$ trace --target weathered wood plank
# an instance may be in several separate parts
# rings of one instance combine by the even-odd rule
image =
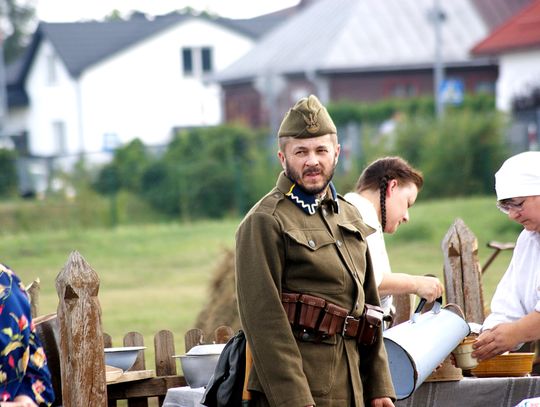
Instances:
[[[31,314],[32,318],[36,318],[39,314],[39,310],[40,290],[41,286],[40,285],[40,279],[36,278],[26,289],[30,298]]]
[[[128,332],[124,337],[123,342],[124,346],[144,346],[144,339],[141,333],[135,332]],[[143,371],[145,370],[145,359],[144,352],[139,352],[136,360],[134,364],[127,373],[135,373],[136,370]],[[128,400],[128,407],[148,407],[148,401],[147,397],[141,397],[139,398],[133,398]]]
[[[185,349],[186,353],[194,346],[199,345],[204,343],[204,334],[202,330],[197,328],[193,328],[193,329],[188,330],[185,335]]]
[[[124,337],[123,342],[124,346],[128,347],[139,346],[144,346],[144,338],[142,334],[138,332],[128,332]],[[129,370],[131,371],[142,370],[146,370],[145,358],[145,354],[143,351],[139,351],[137,358],[133,365]]]
[[[104,346],[105,348],[112,347],[112,338],[109,334],[105,333],[103,334]]]
[[[156,376],[168,376],[177,374],[176,360],[172,357],[175,353],[174,337],[172,332],[167,330],[160,330],[154,337],[155,360],[156,372]],[[164,401],[165,396],[159,396],[159,405],[162,405]]]
[[[42,344],[45,353],[47,357],[47,362],[51,375],[52,383],[55,394],[55,399],[53,406],[62,406],[62,396],[61,375],[59,351],[59,328],[57,314],[53,313],[34,318],[34,322],[37,334]]]
[[[103,407],[107,406],[107,390],[104,357],[104,346],[101,319],[101,310],[98,298],[99,286],[99,278],[97,274],[78,252],[74,251],[70,255],[66,264],[56,278],[56,289],[59,299],[58,309],[57,313],[60,331],[60,358],[62,385],[62,397],[64,407],[80,407],[84,406]]]
[[[221,344],[225,343],[231,338],[234,336],[234,330],[229,326],[221,326],[217,328],[216,328],[214,332],[214,337],[215,343]]]
[[[461,247],[456,228],[457,219],[450,227],[442,241],[441,246],[443,254],[443,264],[446,301],[449,303],[454,303],[462,307],[464,306],[464,302],[462,288],[461,253]]]
[[[176,375],[177,371],[176,360],[171,356],[175,355],[174,337],[172,332],[167,330],[160,330],[154,337],[155,356],[156,376],[161,376]]]
[[[414,299],[414,294],[399,294],[397,295],[393,295],[393,304],[396,308],[396,312],[393,318],[392,325],[393,326],[397,325],[410,319],[414,310],[413,311]]]
[[[116,400],[127,399],[137,397],[150,397],[165,396],[168,388],[175,387],[186,386],[187,384],[183,376],[163,376],[132,382],[130,382],[108,385],[108,396],[110,400]]]
[[[460,218],[456,223],[456,230],[460,241],[461,249],[462,279],[462,286],[464,302],[463,310],[467,321],[482,324],[485,318],[483,294],[480,265],[478,259],[478,242],[476,237]]]

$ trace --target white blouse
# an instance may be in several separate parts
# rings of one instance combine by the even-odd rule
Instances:
[[[500,281],[491,302],[491,314],[484,320],[483,329],[490,329],[503,322],[513,322],[534,311],[540,312],[540,233],[523,230],[518,238],[509,267]]]
[[[343,197],[358,209],[362,217],[364,222],[376,231],[370,235],[366,239],[372,262],[377,287],[381,284],[384,273],[392,273],[389,260],[385,245],[384,237],[381,225],[375,208],[369,200],[354,192],[350,192]],[[392,307],[392,296],[388,295],[380,298],[382,306],[386,314],[389,313]]]

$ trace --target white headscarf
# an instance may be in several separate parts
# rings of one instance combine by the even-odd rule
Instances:
[[[495,175],[495,187],[498,200],[507,199],[517,197],[522,197],[540,195],[540,152],[534,151],[529,151],[512,156],[506,160]]]

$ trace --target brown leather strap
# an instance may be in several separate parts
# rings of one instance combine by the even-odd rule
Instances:
[[[282,293],[282,302],[289,321],[297,337],[302,340],[309,340],[305,338],[313,338],[317,341],[339,333],[345,338],[355,338],[360,344],[369,345],[375,343],[384,315],[381,307],[365,303],[363,314],[359,317],[355,317],[349,314],[348,310],[335,304],[330,303],[322,298],[306,294],[294,293]]]

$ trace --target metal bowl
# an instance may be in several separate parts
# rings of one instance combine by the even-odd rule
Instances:
[[[147,348],[143,346],[134,346],[132,347],[118,347],[106,348],[104,349],[105,355],[105,364],[111,366],[119,368],[125,371],[130,369],[136,361],[139,351]]]
[[[221,353],[225,345],[226,344],[207,344],[203,345],[199,345],[192,348],[184,355],[175,355],[174,358],[180,359],[181,369],[188,385],[192,388],[203,387],[207,385],[213,374]]]
[[[218,354],[209,354],[205,355],[196,355],[192,356],[188,355],[184,355],[178,356],[180,360],[182,371],[188,385],[193,388],[203,387],[207,385],[214,372],[216,366],[220,355]]]

